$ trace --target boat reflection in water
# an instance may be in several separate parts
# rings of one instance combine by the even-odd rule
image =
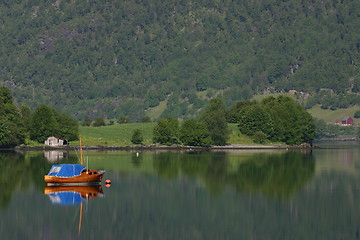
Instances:
[[[44,194],[48,195],[50,199],[53,204],[68,205],[76,205],[81,204],[84,200],[92,198],[101,197],[103,196],[102,185],[78,185],[74,186],[70,185],[63,185],[61,186],[47,186],[44,190]]]
[[[91,198],[103,197],[104,196],[101,185],[63,185],[59,186],[47,186],[44,190],[44,194],[49,196],[50,199],[53,204],[65,205],[69,206],[70,205],[80,205],[79,217],[78,230],[78,235],[80,235],[82,223],[82,215],[83,204],[84,200],[87,200]]]

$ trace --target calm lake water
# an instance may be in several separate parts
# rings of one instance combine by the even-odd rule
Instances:
[[[165,151],[127,152],[123,151],[111,152],[85,152],[90,168],[106,170],[105,179],[111,179],[112,183],[111,187],[105,187],[104,180],[101,188],[90,187],[82,189],[59,189],[47,188],[42,179],[53,163],[77,163],[77,156],[75,152],[34,152],[20,153],[0,152],[0,239],[199,239],[360,239],[360,145],[356,142],[344,142],[321,145],[334,148],[308,151],[275,150],[271,151],[252,150],[217,152],[169,152]],[[79,193],[70,195],[70,202],[57,194],[62,191],[74,191]]]

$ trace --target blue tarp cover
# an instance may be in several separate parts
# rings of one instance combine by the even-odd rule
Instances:
[[[75,192],[56,192],[58,193],[53,193],[49,194],[50,199],[53,204],[68,205],[75,205],[80,204],[83,200],[83,199],[80,194],[81,193]]]
[[[72,177],[75,176],[80,175],[82,170],[86,168],[85,167],[79,164],[61,164],[57,165],[53,165],[48,174],[48,176],[68,177]]]

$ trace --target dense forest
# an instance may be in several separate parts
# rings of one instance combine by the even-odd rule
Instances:
[[[248,99],[258,93],[287,91],[293,89],[314,95],[325,90],[334,94],[356,94],[360,92],[359,58],[360,54],[360,2],[356,0],[325,0],[321,1],[275,0],[220,1],[206,0],[193,1],[187,0],[176,1],[124,0],[120,1],[108,0],[20,0],[8,1],[0,0],[0,85],[10,88],[18,105],[26,103],[33,109],[44,103],[81,119],[88,114],[93,120],[98,116],[116,118],[122,115],[129,116],[132,121],[137,121],[146,115],[146,110],[158,106],[161,101],[168,105],[160,115],[187,118],[199,115],[199,111],[212,97],[221,97],[228,107],[240,100]],[[318,103],[323,98],[316,98],[313,102]]]

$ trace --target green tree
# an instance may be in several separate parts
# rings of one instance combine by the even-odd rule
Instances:
[[[6,104],[1,106],[0,107],[0,147],[13,147],[21,144],[25,142],[26,133],[21,116],[15,105],[10,104]]]
[[[143,123],[147,123],[151,122],[151,118],[149,116],[145,116],[141,118],[141,122]]]
[[[30,139],[31,139],[40,143],[44,142],[49,136],[55,136],[62,139],[71,140],[77,140],[79,133],[79,128],[77,120],[63,113],[59,113],[53,108],[46,105],[42,105],[37,108],[32,116],[31,126],[30,131]]]
[[[89,116],[87,114],[84,118],[83,123],[82,121],[82,126],[91,126],[92,121],[91,120]]]
[[[71,141],[78,140],[79,138],[79,125],[77,120],[63,113],[56,113],[56,117],[58,125],[57,133],[57,137]]]
[[[125,124],[130,122],[130,120],[129,116],[121,116],[119,117],[117,122],[120,124]]]
[[[13,100],[11,92],[8,88],[4,87],[0,87],[0,104],[3,105],[9,104],[13,104]]]
[[[241,120],[240,119],[248,107],[253,106],[251,105],[256,105],[257,103],[256,101],[244,100],[240,101],[239,101],[232,106],[230,108],[227,112],[227,121],[230,123],[237,123]]]
[[[253,104],[247,107],[246,107],[243,113],[240,117],[238,122],[239,124],[238,126],[241,133],[249,136],[253,136],[256,134],[258,139],[269,138],[273,137],[274,131],[274,124],[272,119],[270,115],[265,107],[259,104]],[[263,133],[260,138],[261,131]]]
[[[12,147],[21,144],[25,142],[26,130],[23,119],[22,118],[21,113],[17,106],[13,102],[12,95],[9,89],[4,87],[0,87],[0,147]]]
[[[0,87],[0,147],[13,147],[17,145],[21,144],[25,142],[26,131],[26,127],[24,125],[24,119],[23,119],[20,111],[17,106],[13,102],[12,95],[9,89],[4,87]]]
[[[159,120],[154,128],[153,133],[153,142],[158,143],[166,145],[178,144],[179,142],[178,136],[179,134],[179,123],[177,119],[171,117],[167,117]]]
[[[263,99],[262,103],[270,114],[274,124],[274,135],[271,139],[284,142],[287,144],[300,144],[305,142],[310,143],[315,137],[315,124],[312,116],[290,97],[281,95],[276,98],[274,97],[270,97]]]
[[[40,143],[44,142],[49,136],[57,136],[57,131],[59,128],[56,116],[56,112],[53,108],[46,105],[40,105],[35,111],[32,117],[32,122],[30,132],[30,139],[36,141]]]
[[[204,123],[198,121],[194,119],[188,119],[190,120],[185,120],[182,124],[180,128],[180,140],[182,144],[189,146],[206,146],[211,145],[212,141],[210,137],[210,134]]]
[[[199,121],[203,123],[206,127],[210,133],[210,137],[212,140],[212,144],[217,145],[226,145],[226,143],[229,138],[229,132],[226,119],[226,111],[225,106],[221,99],[212,99],[207,106],[204,111],[201,115],[199,119]]]
[[[92,124],[92,126],[97,127],[103,126],[107,125],[105,123],[105,119],[102,117],[100,116],[96,118],[96,119]]]
[[[269,137],[265,133],[261,131],[256,131],[258,132],[255,132],[252,136],[254,142],[256,143],[263,144],[267,141]]]
[[[144,139],[143,140],[143,136],[142,133],[140,129],[135,129],[133,132],[132,136],[131,141],[133,144],[142,144]]]
[[[20,108],[21,117],[25,128],[27,132],[29,132],[31,127],[31,122],[32,114],[31,110],[29,106],[25,104],[23,104]]]
[[[315,118],[314,121],[316,129],[316,133],[315,137],[316,139],[327,138],[332,138],[337,136],[339,132],[339,126],[332,124],[327,124],[324,120]]]

